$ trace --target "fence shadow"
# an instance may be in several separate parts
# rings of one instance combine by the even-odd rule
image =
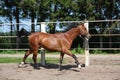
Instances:
[[[57,64],[50,63],[46,63],[46,65],[44,66],[40,63],[37,64],[37,66],[36,68],[36,64],[32,63],[30,63],[30,67],[31,66],[35,69],[41,69],[39,68],[43,67],[47,69],[58,69],[59,67],[59,65]],[[61,66],[62,70],[68,70],[73,69],[73,71],[77,71],[72,68],[78,68],[78,66],[76,65],[68,64],[64,64]],[[85,64],[82,64],[82,67],[85,67]]]

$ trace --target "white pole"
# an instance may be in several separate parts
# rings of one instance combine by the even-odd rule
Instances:
[[[45,52],[44,48],[41,48],[41,63],[44,67],[45,65]],[[45,32],[46,34],[46,23],[45,22],[41,22],[41,32]]]
[[[45,22],[41,22],[41,32],[47,33],[46,32],[46,26],[47,26]]]
[[[43,48],[41,48],[41,63],[44,67],[45,65],[45,49]]]
[[[85,66],[89,66],[90,63],[89,58],[90,58],[89,54],[90,56],[89,51],[89,40],[85,40],[85,44],[84,42],[85,48]],[[87,22],[86,20],[84,24],[87,30],[88,32],[89,30],[89,25],[88,20]]]

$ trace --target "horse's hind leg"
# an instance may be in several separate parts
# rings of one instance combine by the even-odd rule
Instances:
[[[18,67],[27,67],[23,64],[25,64],[25,61],[28,56],[32,53],[32,50],[31,49],[27,51],[24,56],[22,61]]]

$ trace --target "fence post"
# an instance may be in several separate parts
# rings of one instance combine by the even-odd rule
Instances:
[[[41,48],[41,63],[44,67],[45,65],[45,49],[43,48]],[[45,32],[46,34],[46,23],[45,22],[41,22],[41,32]]]
[[[89,66],[90,62],[90,58],[89,60],[90,57],[89,54],[90,56],[89,51],[89,40],[84,39],[86,40],[84,40],[85,50],[85,66]],[[84,24],[87,30],[88,32],[89,30],[89,22],[87,21],[86,20]]]

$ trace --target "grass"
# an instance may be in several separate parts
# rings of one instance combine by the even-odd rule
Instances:
[[[1,58],[0,59],[0,63],[18,63],[22,61],[22,58],[9,57],[3,57]],[[32,59],[28,58],[27,61],[28,62],[32,62]]]
[[[1,49],[0,54],[25,54],[26,51],[24,50],[19,50],[21,51],[17,50],[2,50]],[[74,49],[70,51],[75,54],[83,54],[84,52],[84,50],[82,49],[76,49],[78,50]],[[61,52],[51,52],[47,50],[46,49],[45,53],[53,54],[57,54]],[[41,51],[37,52],[40,53],[40,52]]]
[[[90,53],[93,54],[108,54],[113,53],[111,54],[116,54],[120,53],[120,51],[118,50],[107,50],[109,51],[96,49],[94,50],[90,50]],[[25,54],[26,51],[24,50],[19,50],[21,51],[17,50],[2,50],[1,49],[0,54]],[[85,53],[84,49],[79,48],[77,49],[73,49],[70,51],[74,54],[84,54]],[[50,54],[59,54],[61,52],[51,52],[46,50],[45,53]],[[40,52],[41,51],[37,52],[40,53]]]
[[[2,50],[1,49],[0,54],[24,54],[26,52],[24,51],[11,50]]]
[[[1,58],[0,56],[0,63],[20,63],[22,60],[22,58],[10,57],[3,57]],[[59,59],[57,58],[46,58],[46,63],[53,63],[54,64],[59,63]],[[26,61],[27,62],[33,63],[33,60],[31,58],[27,58]],[[37,60],[37,61],[39,64],[41,60],[40,59],[39,57]],[[65,63],[65,61],[62,62]]]

